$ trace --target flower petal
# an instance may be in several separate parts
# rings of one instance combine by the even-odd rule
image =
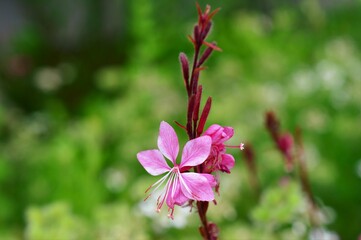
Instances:
[[[221,168],[220,170],[224,172],[230,173],[230,170],[234,167],[235,163],[235,160],[233,156],[229,154],[222,154],[222,160],[220,166],[221,164]]]
[[[215,144],[222,144],[226,141],[230,139],[234,134],[234,131],[232,127],[223,127],[217,124],[214,124],[210,126],[203,134],[204,135],[210,136],[212,139],[212,143]]]
[[[217,185],[217,181],[215,177],[211,174],[200,174],[207,179],[211,187],[215,187]]]
[[[204,135],[210,136],[212,139],[213,143],[218,143],[218,142],[220,138],[221,133],[222,135],[222,130],[223,130],[221,126],[217,124],[214,124],[210,126],[203,134]]]
[[[193,199],[199,201],[210,201],[214,200],[214,194],[211,186],[207,177],[206,177],[201,174],[188,172],[189,173],[181,173],[180,176],[180,182],[181,190],[186,197],[190,199]]]
[[[148,173],[154,176],[157,175],[164,173],[170,170],[170,168],[166,162],[163,156],[159,150],[147,150],[145,151],[139,152],[137,155],[138,160]]]
[[[162,154],[169,159],[175,164],[176,164],[176,159],[178,155],[179,149],[179,144],[177,136],[173,128],[167,123],[163,121],[162,121],[160,125],[160,127],[158,139],[158,147]]]
[[[204,162],[207,158],[209,156],[212,142],[212,139],[208,136],[203,136],[192,140],[188,141],[185,146],[182,153],[182,158],[180,166],[180,168],[187,166],[196,166]]]
[[[190,199],[186,197],[181,190],[180,183],[178,178],[176,178],[171,184],[169,193],[168,193],[167,197],[166,202],[169,208],[174,208],[174,205],[178,205],[180,206],[186,203],[186,202]]]
[[[231,127],[229,127],[225,126],[223,130],[222,139],[223,143],[224,142],[228,140],[233,137],[234,133],[234,129]]]

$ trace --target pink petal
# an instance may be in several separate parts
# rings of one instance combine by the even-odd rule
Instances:
[[[207,135],[211,137],[212,139],[212,143],[215,144],[222,144],[226,141],[230,139],[234,134],[234,131],[232,127],[223,127],[217,124],[213,124],[205,131],[203,135]]]
[[[175,179],[171,184],[169,193],[168,193],[167,197],[166,202],[169,208],[174,208],[174,205],[178,205],[180,206],[186,203],[186,202],[190,199],[186,197],[181,190],[180,183],[178,179]]]
[[[214,124],[210,126],[203,134],[204,135],[210,136],[212,139],[213,143],[218,142],[220,136],[222,131],[222,127],[221,126],[217,124]]]
[[[186,197],[190,199],[193,199],[199,201],[210,201],[214,200],[214,194],[211,186],[207,177],[203,176],[202,174],[188,172],[186,173],[181,173],[180,176],[180,180],[181,190]]]
[[[227,127],[227,126],[223,128],[224,133],[222,134],[223,140],[222,138],[223,142],[224,142],[228,140],[233,137],[234,133],[234,129],[231,127]]]
[[[203,133],[207,135],[212,135],[219,131],[222,127],[220,125],[216,124],[213,124]]]
[[[215,177],[211,174],[199,174],[201,175],[207,179],[209,184],[210,184],[211,187],[215,187],[217,185],[217,181]]]
[[[154,176],[157,175],[164,173],[170,170],[170,168],[167,164],[163,156],[159,150],[146,150],[148,151],[143,151],[138,153],[137,156],[138,160],[148,173]]]
[[[167,123],[163,121],[162,121],[160,125],[160,127],[158,139],[158,147],[162,154],[169,159],[175,164],[176,164],[176,160],[179,150],[179,145],[177,136],[173,128]]]
[[[229,154],[223,154],[222,157],[221,166],[221,170],[225,172],[230,173],[230,170],[234,167],[235,163],[235,160],[233,156]]]
[[[180,168],[187,166],[196,166],[202,163],[206,160],[210,153],[211,148],[212,140],[209,136],[203,136],[192,140],[188,141],[185,146],[182,153],[182,159],[181,161]]]

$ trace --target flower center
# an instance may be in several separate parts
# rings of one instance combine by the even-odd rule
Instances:
[[[179,186],[179,177],[180,173],[179,166],[175,166],[166,173],[163,177],[149,187],[146,191],[147,192],[152,188],[154,187],[153,191],[143,200],[146,201],[164,182],[165,184],[157,200],[157,206],[156,211],[159,212],[163,205],[166,200],[169,199],[170,203],[167,203],[173,205],[176,192]],[[168,195],[171,194],[170,196]]]

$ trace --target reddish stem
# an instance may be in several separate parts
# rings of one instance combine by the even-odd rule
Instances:
[[[198,85],[199,81],[198,81],[200,72],[203,68],[201,66],[210,55],[214,48],[212,44],[212,49],[207,49],[205,53],[201,57],[201,62],[199,59],[200,51],[203,44],[206,44],[204,40],[208,34],[211,26],[210,21],[212,17],[218,10],[210,13],[210,6],[207,5],[205,12],[203,14],[197,2],[197,8],[199,17],[198,24],[194,27],[193,36],[188,36],[194,46],[194,51],[193,64],[189,80],[189,85],[186,80],[186,84],[188,99],[186,130],[190,140],[200,136],[203,130],[211,105],[211,98],[208,99],[199,119],[199,117],[202,87]],[[206,215],[209,202],[197,201],[196,203],[198,210],[198,214],[203,226],[199,228],[204,239],[211,240],[217,239],[217,234],[214,233],[216,228],[218,234],[218,230],[215,224],[209,225]],[[181,57],[184,79],[188,78],[187,71],[188,64],[186,61],[184,56]],[[194,171],[198,173],[202,173],[203,169],[202,165],[194,166]]]
[[[203,226],[203,227],[199,228],[201,229],[201,233],[204,239],[209,240],[211,240],[211,237],[210,232],[208,228],[208,223],[206,215],[206,213],[208,206],[208,202],[197,201],[196,205],[197,203],[198,214],[200,218],[201,222]]]

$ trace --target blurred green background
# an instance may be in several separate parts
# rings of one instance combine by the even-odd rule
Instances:
[[[142,150],[155,148],[160,120],[185,122],[186,98],[178,62],[178,53],[183,50],[191,59],[193,48],[185,36],[191,33],[197,17],[194,1],[138,0],[90,1],[1,0],[0,5],[0,239],[65,239],[199,239],[197,214],[177,207],[174,222],[166,218],[166,209],[160,214],[155,213],[155,201],[151,199],[143,203],[144,190],[158,179],[147,174],[138,162],[135,155]],[[217,197],[218,205],[209,207],[209,218],[220,226],[222,239],[324,239],[316,236],[326,236],[330,239],[356,239],[361,232],[361,8],[360,1],[325,1],[301,0],[287,1],[265,0],[252,1],[220,0],[200,1],[202,8],[207,3],[223,9],[214,17],[214,28],[209,39],[217,41],[223,52],[213,54],[201,78],[205,94],[213,97],[213,105],[208,124],[215,123],[234,127],[235,131],[231,144],[247,141],[253,143],[263,196],[260,202],[256,200],[248,183],[248,173],[241,154],[235,150],[236,165],[231,175],[221,174],[221,195]],[[312,230],[305,214],[305,201],[296,180],[285,187],[279,186],[279,180],[284,176],[282,156],[276,151],[264,125],[264,112],[274,110],[281,119],[283,129],[293,132],[297,125],[303,129],[307,164],[313,191],[322,210],[322,228]],[[179,129],[176,129],[184,144],[187,135]]]

